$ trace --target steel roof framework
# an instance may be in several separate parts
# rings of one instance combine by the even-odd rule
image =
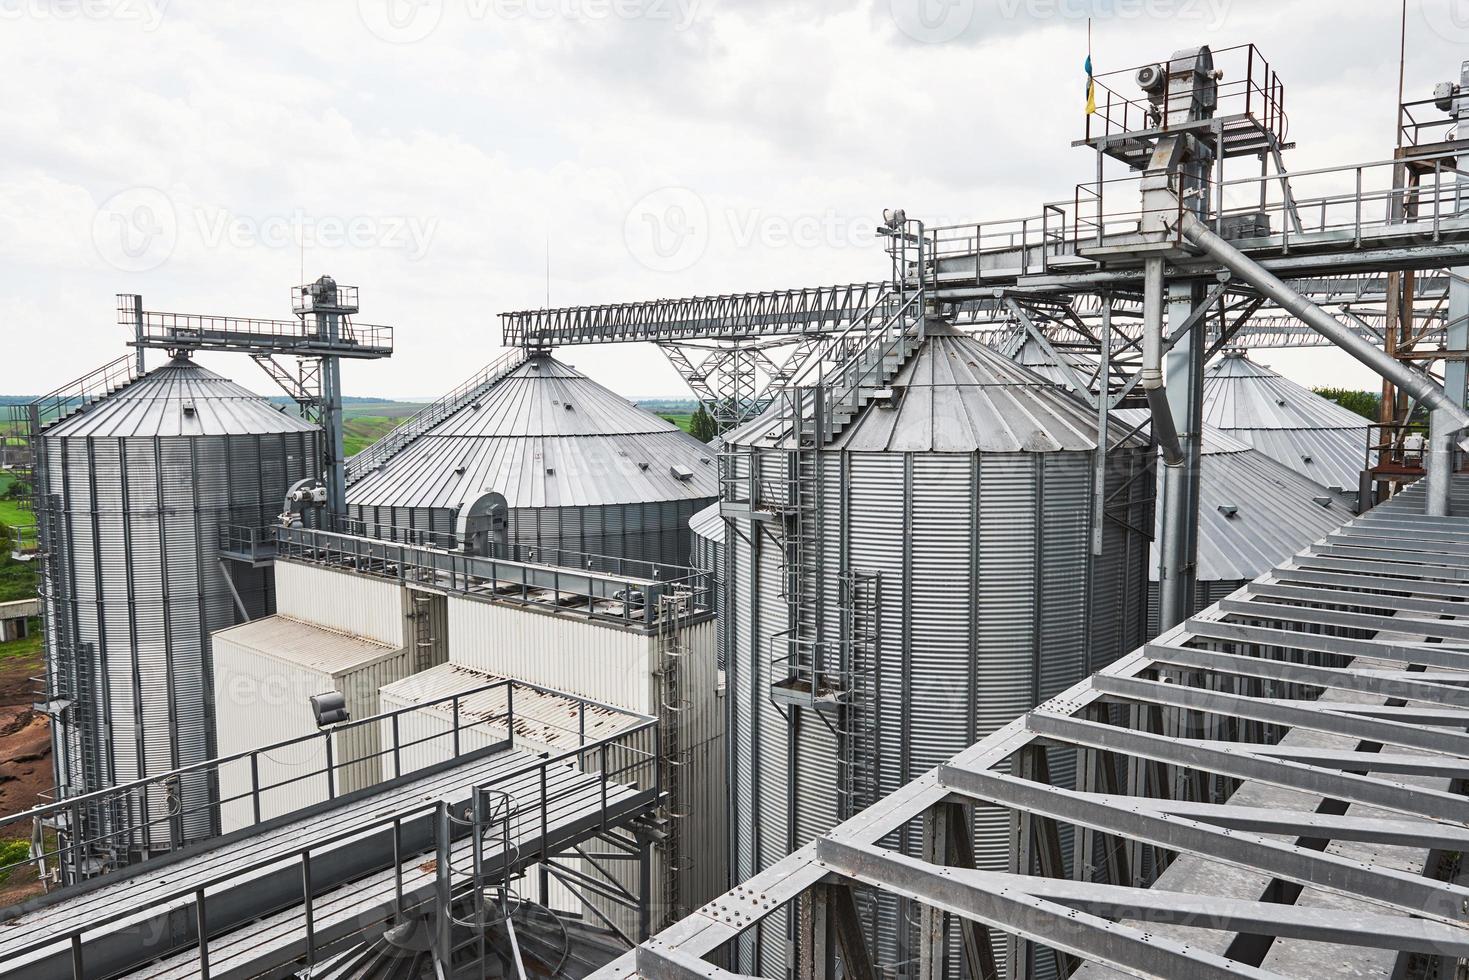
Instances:
[[[919,924],[911,941],[921,977],[941,978],[950,948],[960,949],[970,977],[1028,977],[1051,956],[1092,976],[1278,977],[1303,942],[1325,963],[1334,954],[1384,958],[1389,968],[1402,957],[1469,958],[1469,892],[1457,867],[1437,877],[1435,858],[1469,846],[1469,735],[1469,518],[1424,518],[1420,487],[1344,526],[1243,590],[1035,710],[755,877],[602,971],[601,978],[728,978],[706,959],[758,925],[798,933],[802,976],[832,978],[838,958],[850,978],[875,976],[855,915],[854,890],[877,889],[910,903]],[[976,869],[967,815],[977,808],[1001,808],[1010,815],[1008,870]],[[1283,882],[1296,901],[1232,892],[1225,883],[1234,871],[1261,883]],[[1077,783],[1050,779],[1048,762],[1059,751],[1075,752]],[[905,855],[882,842],[904,827],[914,828],[922,853]],[[1244,957],[1230,936],[1265,936],[1263,951]],[[1469,478],[1459,477],[1453,495],[1469,504]]]

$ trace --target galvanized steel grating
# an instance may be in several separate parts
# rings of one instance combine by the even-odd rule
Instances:
[[[1306,977],[1331,975],[1442,976],[1469,956],[1469,893],[1459,855],[1469,849],[1469,735],[1469,594],[1462,588],[1469,551],[1469,518],[1426,518],[1421,488],[1413,488],[1343,527],[1238,592],[1044,704],[811,843],[596,975],[602,977],[729,977],[711,960],[766,924],[785,929],[783,909],[795,907],[797,961],[818,972],[841,962],[847,976],[870,976],[865,944],[851,945],[852,892],[889,897],[912,909],[908,946],[925,976],[1010,976]],[[972,813],[982,808],[1008,814],[1008,860],[996,867],[975,859]],[[1452,485],[1457,512],[1469,512],[1469,476]],[[923,845],[905,854],[893,843],[904,828]],[[1072,780],[1055,764],[1066,754],[1076,759]]]

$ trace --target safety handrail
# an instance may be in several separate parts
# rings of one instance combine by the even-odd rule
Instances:
[[[527,357],[525,350],[517,348],[506,353],[443,396],[413,414],[376,442],[347,460],[347,476],[349,480],[357,479],[394,455],[411,442],[470,403],[525,361]]]

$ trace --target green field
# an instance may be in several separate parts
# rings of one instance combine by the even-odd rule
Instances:
[[[393,417],[367,415],[344,418],[344,443],[345,451],[348,456],[354,455],[376,442],[402,422],[404,416]]]
[[[672,414],[660,413],[661,417],[668,421],[673,423],[686,432],[690,432],[692,415],[690,414]]]
[[[22,507],[22,501],[5,496],[17,478],[10,472],[0,472],[0,523],[9,527],[25,526],[34,524],[34,518],[30,511]]]
[[[5,643],[0,643],[0,669],[9,672],[16,670],[32,670],[39,671],[43,669],[42,662],[43,641],[39,616],[30,620],[30,635],[21,639]]]

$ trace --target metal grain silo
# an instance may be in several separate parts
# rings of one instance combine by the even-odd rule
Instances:
[[[453,412],[348,487],[349,512],[378,536],[428,532],[444,543],[460,543],[467,518],[480,500],[504,498],[507,543],[520,557],[535,549],[539,559],[555,561],[557,551],[685,565],[690,549],[689,518],[717,498],[717,471],[713,451],[669,422],[627,401],[544,352],[535,352],[476,399]]]
[[[725,524],[720,512],[720,506],[717,502],[695,514],[690,520],[690,528],[692,535],[692,545],[689,564],[695,568],[706,570],[712,573],[711,582],[712,604],[719,616],[716,622],[716,639],[718,669],[723,669],[726,661],[725,633],[722,609],[723,580],[724,576],[723,561],[725,530]]]
[[[780,518],[726,500],[726,514],[735,518],[725,541],[726,597],[735,879],[744,880],[855,811],[950,757],[1144,641],[1153,484],[1146,475],[1151,449],[1122,425],[1112,425],[1101,487],[1097,487],[1097,413],[1040,377],[945,324],[929,321],[924,338],[894,377],[889,390],[868,404],[806,464],[795,461],[787,428],[774,410],[729,435],[728,480],[783,483],[792,466],[809,466],[821,502],[810,610],[802,613],[825,643],[867,648],[875,677],[869,693],[854,691],[835,714],[782,703],[783,646],[792,626]],[[748,973],[782,968],[787,924],[773,920],[744,952],[759,959],[740,963]],[[896,907],[875,911],[879,956],[890,966],[904,959],[906,941]],[[1005,828],[979,817],[981,863],[1002,870],[1007,862]],[[1098,556],[1092,551],[1098,490],[1112,498]]]
[[[320,474],[318,430],[255,394],[181,356],[43,430],[41,460],[48,555],[44,579],[48,609],[48,676],[55,714],[57,780],[62,792],[75,795],[161,773],[214,756],[210,632],[239,623],[242,607],[252,617],[268,612],[270,584],[264,571],[237,564],[229,575],[219,557],[221,531],[233,524],[259,528],[274,523],[293,482]],[[108,843],[109,852],[92,856],[101,865],[126,862],[142,854],[212,834],[216,820],[206,780],[182,778],[177,799],[149,798],[153,826]],[[140,821],[111,814],[95,819]]]
[[[1205,368],[1203,421],[1260,451],[1322,486],[1355,494],[1367,458],[1368,420],[1252,361],[1243,352],[1231,350]]]
[[[1331,532],[1352,516],[1350,497],[1332,492],[1246,444],[1207,425],[1202,431],[1199,527],[1195,594],[1190,615],[1229,595],[1301,549]],[[1150,565],[1149,600],[1149,636],[1158,633],[1158,556],[1156,546]],[[1116,414],[1133,425],[1144,420],[1147,410],[1122,410]]]

